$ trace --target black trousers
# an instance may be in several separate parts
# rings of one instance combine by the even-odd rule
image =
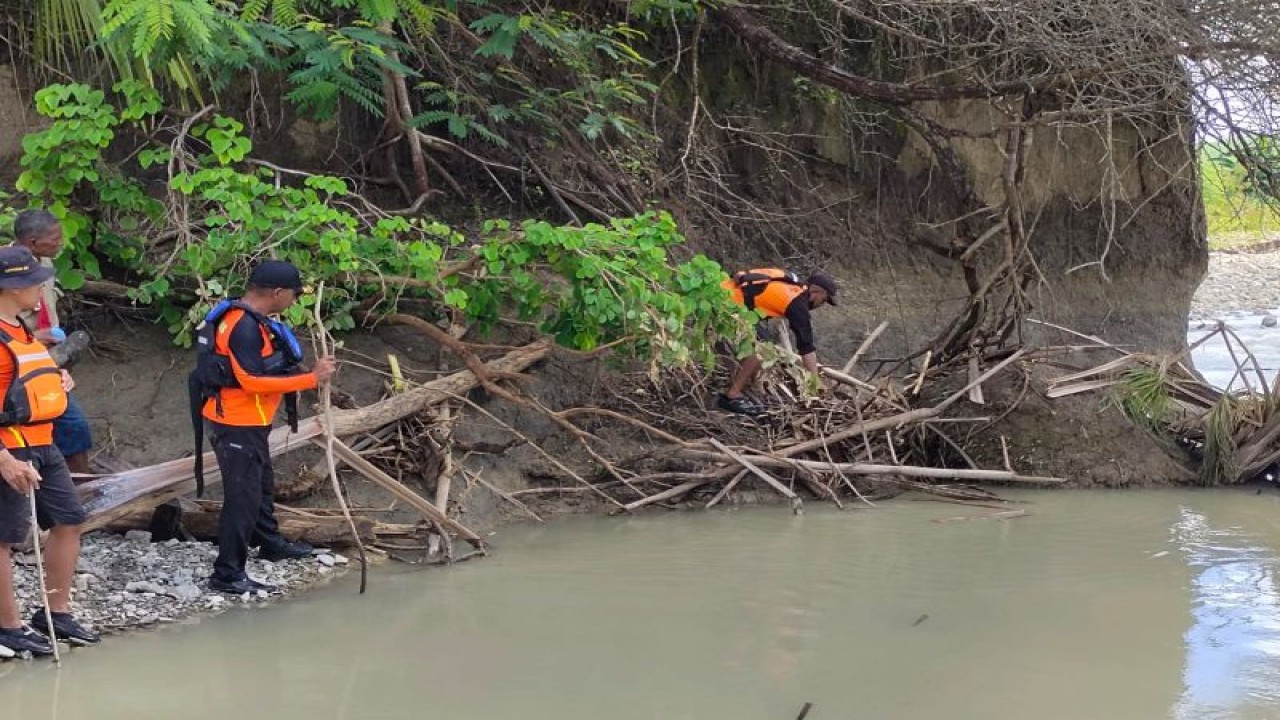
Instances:
[[[214,565],[214,578],[230,582],[246,577],[245,568],[250,545],[272,546],[283,542],[274,513],[274,476],[269,450],[269,427],[240,427],[209,423],[211,441],[222,476],[224,500],[220,518],[218,542],[219,550]]]

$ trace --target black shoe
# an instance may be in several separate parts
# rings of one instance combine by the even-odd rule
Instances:
[[[314,549],[312,545],[302,541],[292,542],[283,540],[277,543],[265,544],[259,549],[258,557],[263,560],[274,562],[290,559],[298,559],[311,556]]]
[[[231,581],[223,580],[211,577],[209,580],[209,588],[216,592],[235,595],[243,595],[247,593],[255,596],[260,588],[260,584],[246,577]]]
[[[764,415],[767,411],[753,400],[745,395],[730,399],[727,395],[721,394],[717,398],[717,407],[722,410],[752,416]]]
[[[209,588],[216,592],[235,595],[242,595],[246,594],[255,595],[260,591],[272,594],[280,590],[275,586],[256,581],[246,576],[238,580],[228,581],[210,577],[209,582]]]
[[[259,591],[265,592],[269,594],[278,594],[283,591],[278,586],[260,582],[249,578],[249,582]]]
[[[46,636],[56,636],[56,639],[77,646],[85,646],[97,644],[100,640],[99,636],[80,625],[71,613],[52,613],[53,625],[53,633],[49,633],[43,608],[39,608],[33,615],[30,621],[30,627]]]
[[[53,654],[53,647],[51,642],[44,636],[29,627],[23,627],[14,629],[0,628],[0,644],[7,648],[15,653],[29,653],[34,656],[47,656]]]

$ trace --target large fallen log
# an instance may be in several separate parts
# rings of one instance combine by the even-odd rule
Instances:
[[[194,491],[193,458],[183,458],[159,464],[108,475],[81,485],[79,491],[89,516],[85,530],[97,529],[137,511],[145,510]],[[370,431],[462,395],[479,386],[481,382],[469,371],[465,370],[433,381],[362,408],[333,412],[334,434],[341,437]],[[298,433],[291,433],[287,427],[276,428],[271,435],[271,452],[273,456],[311,445],[311,440],[323,435],[323,428],[315,417],[300,421]],[[519,348],[485,364],[486,368],[498,374],[519,372],[545,357],[550,351],[549,343],[537,342]],[[205,454],[204,466],[211,471],[217,466],[212,452]],[[205,485],[215,485],[221,479],[215,472],[208,472]]]
[[[301,540],[318,547],[344,547],[352,545],[351,531],[343,515],[320,516],[304,515],[281,511],[276,513],[280,532],[286,539],[293,541]],[[197,540],[212,541],[218,537],[221,502],[183,506],[181,516],[182,528]],[[153,511],[145,509],[113,522],[109,528],[114,531],[141,530],[151,530]],[[362,541],[372,545],[378,541],[377,531],[378,523],[370,518],[358,515],[353,518]]]

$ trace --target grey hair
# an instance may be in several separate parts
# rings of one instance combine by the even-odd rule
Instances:
[[[59,220],[51,212],[41,209],[36,209],[20,212],[14,221],[14,237],[19,242],[25,242],[42,236],[59,225]]]

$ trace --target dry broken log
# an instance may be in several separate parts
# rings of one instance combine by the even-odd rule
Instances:
[[[344,547],[352,544],[351,529],[342,515],[315,515],[278,511],[277,516],[281,534],[291,541],[302,540],[318,547]],[[217,539],[221,502],[202,502],[183,504],[180,520],[183,529],[197,540],[213,541]],[[120,532],[137,529],[145,530],[151,528],[154,511],[145,509],[137,511],[110,524],[108,529]],[[379,523],[370,518],[358,515],[353,518],[362,542],[374,545],[380,539],[377,530]]]

